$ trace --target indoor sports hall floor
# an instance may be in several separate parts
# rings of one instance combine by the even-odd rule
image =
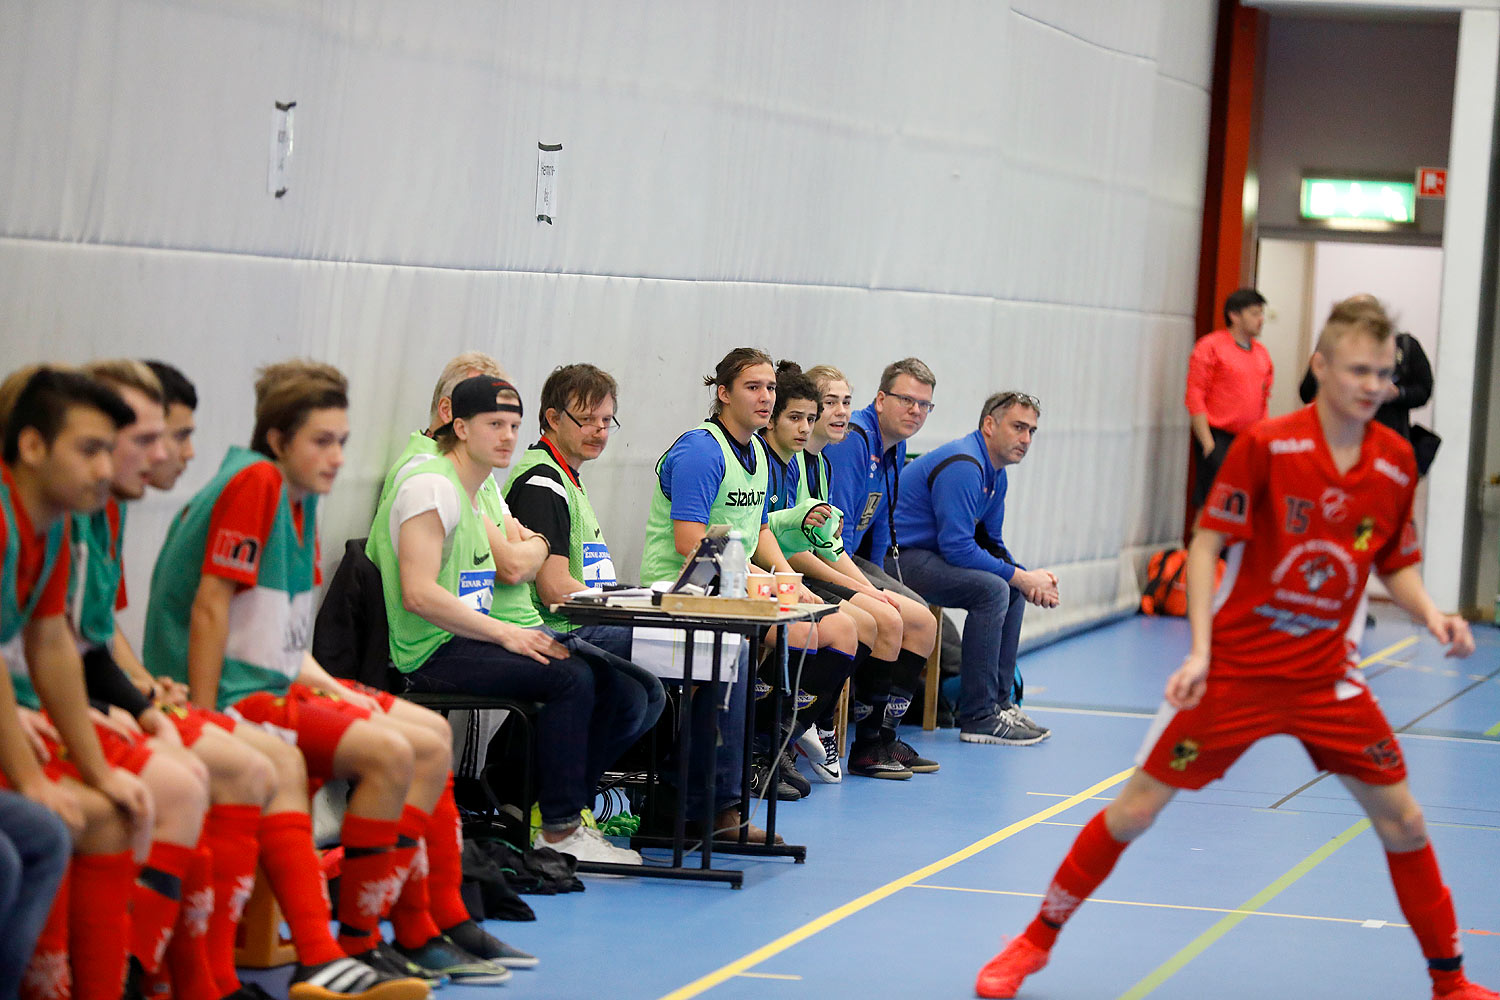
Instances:
[[[1047,881],[1079,828],[1122,782],[1160,698],[1162,682],[1187,649],[1183,620],[1132,617],[1023,656],[1030,713],[1055,731],[1049,742],[1029,749],[959,744],[956,730],[903,733],[921,752],[942,761],[942,772],[897,782],[847,778],[781,810],[782,832],[808,847],[808,862],[727,860],[748,870],[744,888],[653,880],[588,878],[584,895],[530,897],[537,923],[490,923],[490,930],[542,958],[538,970],[517,973],[495,996],[629,1000],[969,997],[977,968],[1030,919]],[[1050,967],[1027,981],[1022,998],[1423,998],[1431,996],[1421,956],[1394,900],[1378,843],[1335,778],[1318,778],[1297,744],[1282,737],[1256,747],[1217,785],[1179,798],[1063,932]],[[1455,898],[1470,976],[1494,988],[1500,983],[1500,631],[1476,628],[1478,650],[1468,661],[1446,661],[1433,641],[1390,609],[1366,636],[1367,675],[1404,744],[1412,781]],[[480,988],[443,988],[449,1000],[477,1000]]]

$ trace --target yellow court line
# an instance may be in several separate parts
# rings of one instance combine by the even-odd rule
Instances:
[[[1243,910],[1225,908],[1088,897],[1084,902],[1114,905],[1231,914],[1241,913]],[[1362,925],[1367,922],[1366,918],[1343,918],[1258,910],[1244,915],[1328,922],[1348,923]],[[945,886],[923,883],[912,888],[1001,895],[1041,899],[1045,894],[1037,893],[997,890],[965,887]],[[1382,927],[1409,928],[1407,924],[1387,921],[1382,923]]]
[[[1500,735],[1500,722],[1498,722],[1486,730],[1485,729],[1484,736],[1491,737]]]
[[[811,937],[817,933],[905,888],[912,886],[941,871],[945,870],[1126,780],[1136,769],[1130,767],[1098,782],[1085,790],[1014,823],[944,858],[867,893],[785,934],[766,945],[664,996],[659,1000],[689,1000]]]
[[[1183,967],[1244,920],[1370,826],[1369,819],[1361,819],[1342,833],[1323,845],[1245,903],[1224,917],[1119,997],[1118,1000],[1138,1000],[1148,995]]]

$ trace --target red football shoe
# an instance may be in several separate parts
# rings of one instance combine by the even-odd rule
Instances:
[[[1019,935],[1011,940],[1004,949],[980,970],[976,983],[976,996],[983,998],[997,998],[1007,1000],[1014,997],[1024,978],[1042,969],[1047,963],[1050,953],[1034,945],[1025,935]],[[1470,1000],[1469,995],[1459,994],[1446,995],[1442,1000]],[[1471,1000],[1481,1000],[1481,994],[1476,993]]]
[[[1500,994],[1465,979],[1458,987],[1447,992],[1440,993],[1434,988],[1433,1000],[1500,1000]]]

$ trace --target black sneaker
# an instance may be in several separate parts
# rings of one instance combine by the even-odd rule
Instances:
[[[903,740],[896,738],[887,743],[891,758],[914,773],[935,773],[941,768],[939,763],[919,755],[917,751]]]
[[[779,767],[772,767],[768,754],[755,753],[752,758],[752,785],[755,797],[766,797],[770,781],[775,778],[774,793],[779,801],[796,801],[802,797],[801,793],[783,779]]]
[[[447,982],[448,978],[445,974],[422,967],[400,953],[389,943],[382,939],[370,950],[353,956],[371,967],[396,977],[416,978],[426,983],[430,989],[438,988]]]
[[[960,739],[964,742],[1017,746],[1028,746],[1037,744],[1046,739],[1049,733],[1029,725],[1014,706],[1009,706],[986,718],[964,723],[961,727]]]
[[[511,978],[510,970],[493,962],[478,958],[459,947],[444,935],[440,934],[421,946],[410,950],[396,945],[396,950],[419,966],[444,973],[454,985],[478,986],[483,985],[499,985]]]
[[[894,758],[888,745],[876,739],[865,742],[856,742],[850,750],[848,770],[851,774],[875,778],[898,780],[904,780],[912,777],[913,772]]]
[[[536,957],[504,942],[485,931],[476,921],[469,919],[443,931],[446,937],[465,951],[480,958],[511,968],[534,968],[539,963]]]
[[[428,986],[420,979],[394,976],[376,969],[356,959],[345,957],[312,966],[297,963],[288,986],[288,1000],[426,1000],[431,995]]]
[[[799,772],[796,766],[794,753],[789,748],[781,753],[779,767],[781,781],[796,789],[801,797],[808,797],[812,789],[811,782]]]

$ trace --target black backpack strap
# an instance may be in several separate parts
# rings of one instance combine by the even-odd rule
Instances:
[[[974,457],[965,453],[958,453],[948,457],[934,467],[927,476],[927,484],[930,491],[936,478],[949,466],[958,462],[967,462],[972,464],[982,472],[979,461]]]

